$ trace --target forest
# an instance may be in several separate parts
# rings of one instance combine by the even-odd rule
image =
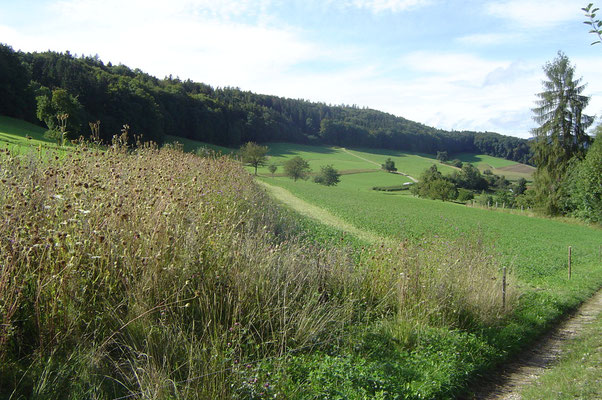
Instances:
[[[206,84],[172,77],[156,78],[140,70],[101,61],[98,56],[80,56],[59,52],[26,53],[14,50],[8,45],[0,44],[0,114],[27,120],[56,131],[57,126],[56,115],[60,113],[69,115],[66,128],[71,138],[91,135],[87,124],[100,121],[99,135],[101,140],[108,141],[126,124],[142,141],[154,141],[160,144],[170,135],[221,145],[237,147],[246,142],[283,142],[392,149],[435,154],[438,150],[450,153],[473,152],[500,157],[524,163],[531,163],[532,153],[527,140],[490,132],[448,131],[437,129],[397,116],[371,109],[354,106],[326,104],[254,93],[231,87],[215,88]]]

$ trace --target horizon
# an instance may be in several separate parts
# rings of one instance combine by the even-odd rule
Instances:
[[[543,66],[562,51],[569,57],[578,77],[588,84],[585,94],[591,97],[590,106],[584,111],[589,115],[599,114],[602,109],[602,79],[598,72],[602,59],[602,45],[590,46],[595,38],[589,31],[582,8],[588,5],[575,0],[566,1],[516,0],[454,3],[446,0],[392,0],[300,1],[276,2],[271,0],[251,1],[166,0],[146,1],[87,0],[27,0],[17,3],[0,0],[0,36],[7,45],[24,52],[69,51],[72,55],[97,56],[105,63],[122,64],[159,78],[171,76],[219,87],[236,87],[244,91],[334,105],[356,106],[384,112],[442,130],[495,132],[503,135],[530,138],[530,130],[535,127],[531,112],[544,77]]]

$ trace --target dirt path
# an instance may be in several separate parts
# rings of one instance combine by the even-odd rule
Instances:
[[[599,290],[594,296],[587,301],[570,317],[542,339],[532,348],[502,370],[498,376],[494,377],[492,382],[486,383],[485,387],[477,391],[470,399],[499,400],[521,400],[520,391],[524,386],[532,383],[548,368],[557,360],[562,352],[564,342],[576,336],[586,324],[593,322],[602,310],[602,290]]]
[[[351,234],[362,240],[371,243],[388,243],[389,240],[371,232],[360,229],[350,224],[338,217],[319,207],[309,203],[297,197],[287,190],[278,186],[274,186],[260,180],[255,180],[261,185],[274,197],[301,214],[308,217]]]
[[[379,166],[377,167],[381,167],[382,166],[378,163],[360,156],[355,154],[354,154],[345,148],[341,146],[341,150],[354,157],[358,158],[367,162]],[[418,182],[418,180],[411,176],[405,173],[398,171],[393,172],[393,173],[405,176],[407,177],[414,182]]]

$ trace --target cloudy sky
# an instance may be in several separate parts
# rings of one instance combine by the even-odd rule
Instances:
[[[544,78],[542,67],[561,50],[571,59],[578,75],[588,84],[586,94],[592,97],[587,113],[602,115],[602,45],[590,46],[595,37],[589,33],[581,10],[590,0],[240,0],[232,1],[210,0],[0,0],[0,41],[22,51],[69,51],[76,54],[97,55],[104,61],[137,68],[161,78],[169,74],[216,86],[232,86],[256,92],[335,104],[350,104],[377,109],[443,129],[492,131],[526,138],[534,124],[531,111]]]

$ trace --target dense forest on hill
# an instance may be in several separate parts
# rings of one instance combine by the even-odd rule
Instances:
[[[88,122],[101,120],[100,139],[108,140],[126,124],[144,139],[162,143],[167,134],[227,146],[237,146],[248,141],[263,142],[272,141],[325,144],[354,147],[370,147],[414,151],[434,154],[438,151],[456,152],[477,152],[526,163],[532,158],[527,140],[486,132],[458,131],[448,132],[379,111],[351,106],[335,106],[307,101],[253,93],[235,88],[214,88],[206,84],[170,77],[159,79],[140,70],[121,65],[104,64],[98,57],[78,57],[66,52],[23,53],[14,51],[10,46],[0,44],[0,114],[45,124],[52,128],[57,113],[69,113],[69,132],[72,137],[89,134]]]

